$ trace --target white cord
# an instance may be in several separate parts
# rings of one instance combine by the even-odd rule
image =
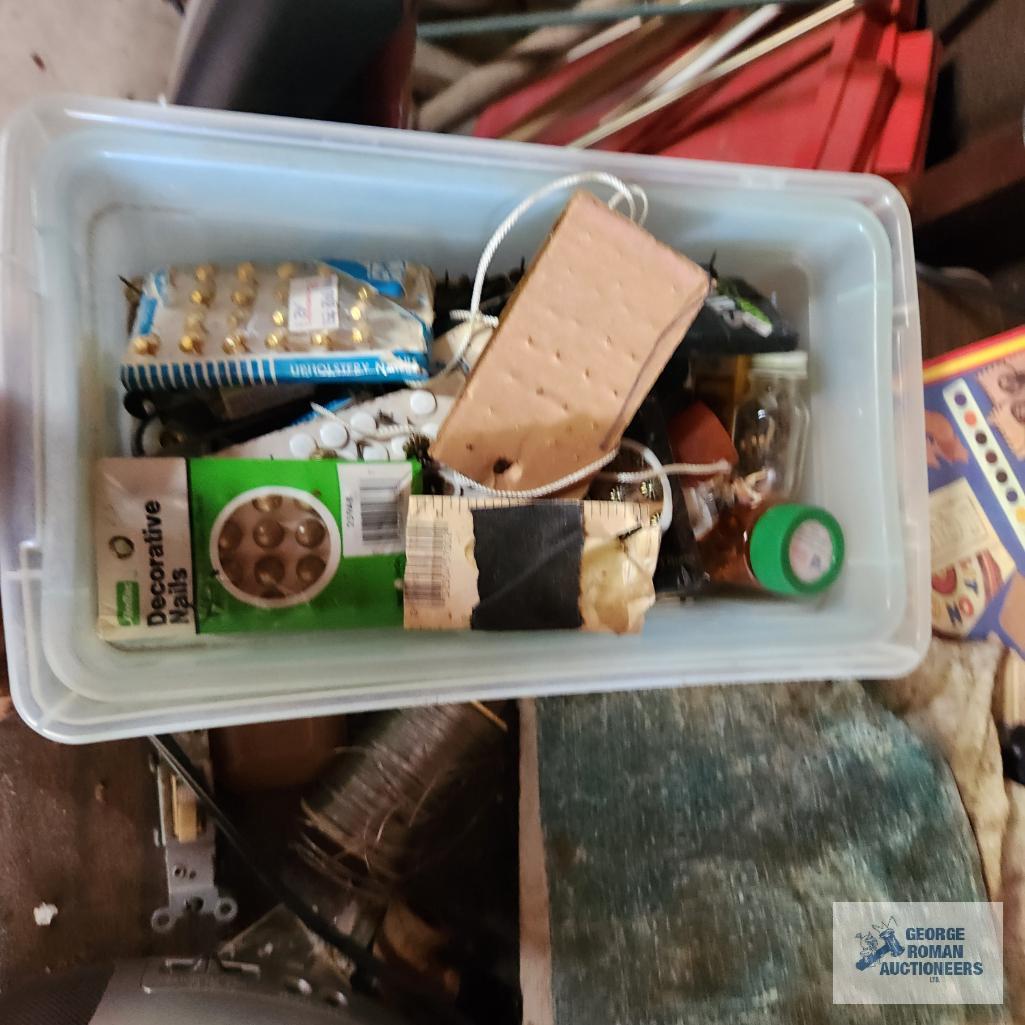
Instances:
[[[591,463],[549,484],[527,490],[503,490],[491,488],[481,484],[451,468],[443,467],[439,470],[441,477],[460,490],[468,490],[487,497],[528,500],[542,498],[563,490],[591,476],[614,459],[618,454],[618,450],[614,450]]]
[[[615,191],[608,205],[613,210],[625,201],[630,219],[642,227],[645,223],[650,209],[647,195],[639,186],[631,185],[614,175],[599,170],[568,175],[552,181],[531,193],[512,210],[494,232],[484,248],[476,272],[469,309],[465,311],[452,311],[453,319],[464,321],[478,321],[497,328],[498,318],[480,314],[479,310],[486,274],[498,248],[524,213],[537,203],[554,192],[578,185],[592,183],[606,185]],[[443,377],[458,368],[474,332],[471,330],[445,366],[434,377]],[[412,387],[424,387],[427,382],[420,382]]]
[[[599,472],[620,453],[618,448],[591,463],[553,482],[532,489],[518,490],[505,490],[488,487],[450,468],[443,467],[439,471],[441,477],[459,489],[490,497],[527,500],[548,497],[594,475],[622,483],[638,483],[657,477],[663,479],[663,494],[668,495],[668,475],[692,475],[696,476],[728,472],[732,465],[724,459],[710,464],[692,464],[682,463],[661,465],[651,451],[629,439],[623,439],[621,444],[641,454],[649,464],[649,469],[634,471],[611,471]],[[669,517],[672,512],[670,497]]]
[[[758,487],[766,482],[767,472],[763,469],[749,474],[745,477],[736,477],[731,484],[735,497],[744,504],[756,507],[765,499],[765,495]]]
[[[729,472],[733,467],[727,460],[721,460],[708,464],[677,463],[669,464],[661,464],[655,454],[649,448],[625,437],[621,442],[621,447],[638,453],[648,464],[649,470],[627,471],[603,471],[597,475],[599,479],[611,480],[625,484],[638,484],[655,477],[659,478],[663,499],[663,507],[659,519],[662,532],[667,532],[671,524],[673,515],[673,506],[669,479],[669,475],[702,476]]]
[[[685,463],[660,464],[656,467],[649,470],[627,471],[607,471],[597,475],[603,479],[613,479],[620,483],[634,484],[639,483],[660,475],[704,476],[729,472],[733,467],[726,459],[707,464]],[[627,443],[630,439],[623,439],[623,445]]]
[[[488,327],[497,328],[499,321],[499,317],[478,312],[475,319],[469,310],[453,310],[450,315],[452,319],[461,322],[468,322],[474,319]],[[459,350],[461,354],[468,347],[468,343],[464,343]],[[442,369],[437,376],[441,376],[448,371]]]

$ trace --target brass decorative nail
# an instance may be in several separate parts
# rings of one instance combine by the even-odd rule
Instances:
[[[133,339],[132,344],[134,351],[140,355],[155,355],[159,349],[160,342],[159,337],[155,334],[151,333],[144,335],[138,336]]]
[[[223,351],[229,355],[235,355],[247,351],[244,335],[236,333],[225,337],[222,344]]]

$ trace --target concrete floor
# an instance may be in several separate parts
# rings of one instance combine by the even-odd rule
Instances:
[[[176,950],[187,941],[183,936],[159,937],[149,928],[150,913],[167,902],[162,852],[153,845],[152,830],[157,822],[156,796],[145,741],[72,748],[54,745],[35,735],[15,717],[0,724],[0,991],[28,976],[58,970],[84,962]],[[32,909],[44,901],[57,906],[58,915],[49,927],[36,926]]]
[[[61,747],[42,740],[13,717],[0,723],[0,990],[28,975],[58,969],[85,961],[177,949],[184,938],[159,939],[148,926],[151,912],[166,902],[162,853],[153,845],[152,830],[157,821],[156,797],[146,741],[77,748]],[[165,87],[181,17],[163,0],[1,0],[0,5],[0,122],[34,94],[57,91],[155,99]],[[45,900],[60,909],[52,925],[43,929],[34,923],[33,908]],[[0,658],[0,693],[7,673]]]
[[[37,93],[58,91],[155,100],[166,86],[181,18],[165,0],[5,0],[0,5],[0,122],[20,104]]]

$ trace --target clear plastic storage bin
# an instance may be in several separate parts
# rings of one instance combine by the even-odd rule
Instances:
[[[892,676],[914,668],[928,643],[928,532],[919,326],[910,221],[899,192],[879,178],[608,154],[106,100],[46,97],[17,113],[2,136],[2,280],[0,564],[7,651],[14,702],[29,724],[55,740],[82,742],[171,730],[430,702],[734,681]],[[697,261],[716,255],[718,266],[776,294],[809,350],[812,429],[802,495],[833,510],[847,531],[847,565],[839,584],[819,603],[718,600],[657,605],[637,638],[566,633],[432,634],[372,631],[218,638],[190,648],[127,652],[97,638],[89,476],[96,457],[127,451],[117,367],[127,334],[120,276],[170,263],[331,255],[367,259],[406,257],[452,273],[472,272],[491,230],[522,197],[552,178],[580,169],[605,169],[644,186],[651,200],[650,231]],[[567,196],[553,196],[519,223],[494,262],[497,270],[534,254]]]

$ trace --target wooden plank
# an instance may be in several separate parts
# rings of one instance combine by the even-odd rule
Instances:
[[[1004,191],[1019,188],[1025,183],[1025,146],[1023,142],[1021,121],[1016,121],[1005,125],[975,142],[954,156],[924,173],[911,187],[911,205],[913,221],[916,229],[928,228],[956,215],[961,215],[1000,196]]]
[[[520,968],[523,1025],[553,1025],[551,944],[548,883],[541,823],[538,766],[536,705],[532,699],[519,701],[520,740],[519,861],[520,935]]]
[[[923,358],[928,359],[997,334],[1014,326],[1010,317],[982,292],[977,294],[947,288],[941,289],[920,279],[918,287],[922,337]]]
[[[525,36],[497,58],[456,82],[424,104],[420,111],[418,128],[428,131],[444,131],[476,114],[493,100],[504,95],[528,81],[547,66],[560,60],[571,47],[594,34],[594,26],[570,26],[540,29]],[[624,5],[625,0],[581,0],[576,6],[582,10],[602,10]]]
[[[412,74],[412,84],[414,91],[432,93],[450,85],[475,69],[476,65],[471,61],[441,47],[419,39],[416,44]]]
[[[163,851],[154,845],[153,830],[157,824],[156,789],[149,767],[149,745],[143,740],[74,747],[56,744],[36,735],[15,716],[0,724],[0,990],[29,977],[104,960],[160,953],[190,953],[200,948],[186,924],[166,937],[152,932],[150,913],[167,902]],[[35,925],[32,909],[44,901],[56,905],[59,914],[48,928]]]
[[[916,253],[924,262],[974,267],[987,273],[1025,255],[1025,235],[1016,229],[1025,199],[1025,149],[1020,121],[1015,121],[973,143],[950,159],[929,170],[906,186],[915,232]]]

